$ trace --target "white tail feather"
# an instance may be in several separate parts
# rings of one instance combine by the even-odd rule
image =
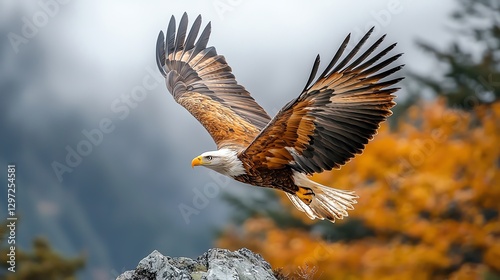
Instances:
[[[301,187],[309,188],[315,193],[311,203],[308,205],[295,195],[294,194],[286,193],[288,197],[296,208],[306,214],[311,219],[327,219],[333,222],[337,219],[342,219],[348,216],[347,210],[351,210],[354,209],[353,204],[357,203],[356,199],[358,196],[354,194],[354,191],[348,191],[340,190],[319,184],[311,180],[304,174],[296,172],[294,175],[295,184]]]

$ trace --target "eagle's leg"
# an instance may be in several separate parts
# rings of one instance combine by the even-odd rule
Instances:
[[[309,205],[312,201],[315,195],[312,189],[305,187],[299,187],[298,191],[294,194],[298,197],[307,205]]]

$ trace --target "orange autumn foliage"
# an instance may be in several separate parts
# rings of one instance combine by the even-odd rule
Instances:
[[[429,104],[411,107],[392,131],[385,123],[374,140],[370,142],[362,156],[358,156],[340,170],[315,175],[314,179],[323,184],[356,191],[359,196],[358,203],[347,219],[330,225],[335,227],[353,220],[360,220],[371,234],[356,239],[331,241],[304,228],[280,228],[270,217],[252,217],[243,224],[241,229],[227,228],[218,241],[218,246],[233,249],[247,247],[260,254],[276,268],[281,268],[293,278],[298,268],[307,265],[316,269],[312,279],[482,279],[489,275],[500,276],[500,102],[479,108],[470,113],[447,108],[443,99]],[[310,220],[291,206],[285,197],[281,195],[281,203],[291,211],[293,216],[310,225],[321,222]]]

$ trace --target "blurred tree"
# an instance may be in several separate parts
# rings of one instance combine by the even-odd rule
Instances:
[[[500,95],[500,2],[496,0],[458,0],[459,8],[453,13],[452,18],[455,25],[451,30],[456,36],[454,40],[446,50],[440,50],[431,43],[419,41],[418,45],[431,54],[441,62],[445,68],[443,76],[439,75],[439,71],[429,72],[423,75],[410,73],[420,87],[423,85],[439,96],[443,96],[448,100],[448,104],[468,110],[478,104],[489,103],[499,99]],[[421,89],[412,93],[419,95]]]
[[[285,196],[280,196],[283,206],[297,219],[303,220],[300,227],[291,226],[261,215],[248,218],[240,228],[226,228],[217,245],[232,249],[247,247],[259,253],[275,267],[282,267],[284,274],[292,275],[305,265],[315,269],[315,279],[487,279],[500,279],[500,156],[500,102],[489,105],[476,106],[472,113],[446,108],[444,98],[434,103],[411,107],[392,132],[384,125],[378,135],[367,147],[363,155],[356,158],[340,170],[316,175],[315,180],[326,185],[338,186],[356,190],[360,196],[359,203],[346,221],[339,221],[333,225],[328,222],[311,221],[292,207]],[[347,227],[358,228],[349,237]],[[327,232],[324,228],[334,229]]]
[[[5,240],[8,233],[5,223],[0,229],[0,243],[6,245],[0,248],[0,266],[6,268],[0,274],[0,279],[5,280],[71,280],[76,279],[76,272],[84,267],[85,259],[83,256],[71,259],[62,257],[51,249],[49,244],[44,238],[35,238],[33,242],[33,252],[26,252],[21,250],[17,246],[16,255],[16,270],[14,273],[7,270],[10,266],[7,262],[8,260],[9,246]]]

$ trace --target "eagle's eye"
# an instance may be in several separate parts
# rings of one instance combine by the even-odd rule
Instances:
[[[214,158],[211,156],[206,156],[205,158],[210,161]]]

